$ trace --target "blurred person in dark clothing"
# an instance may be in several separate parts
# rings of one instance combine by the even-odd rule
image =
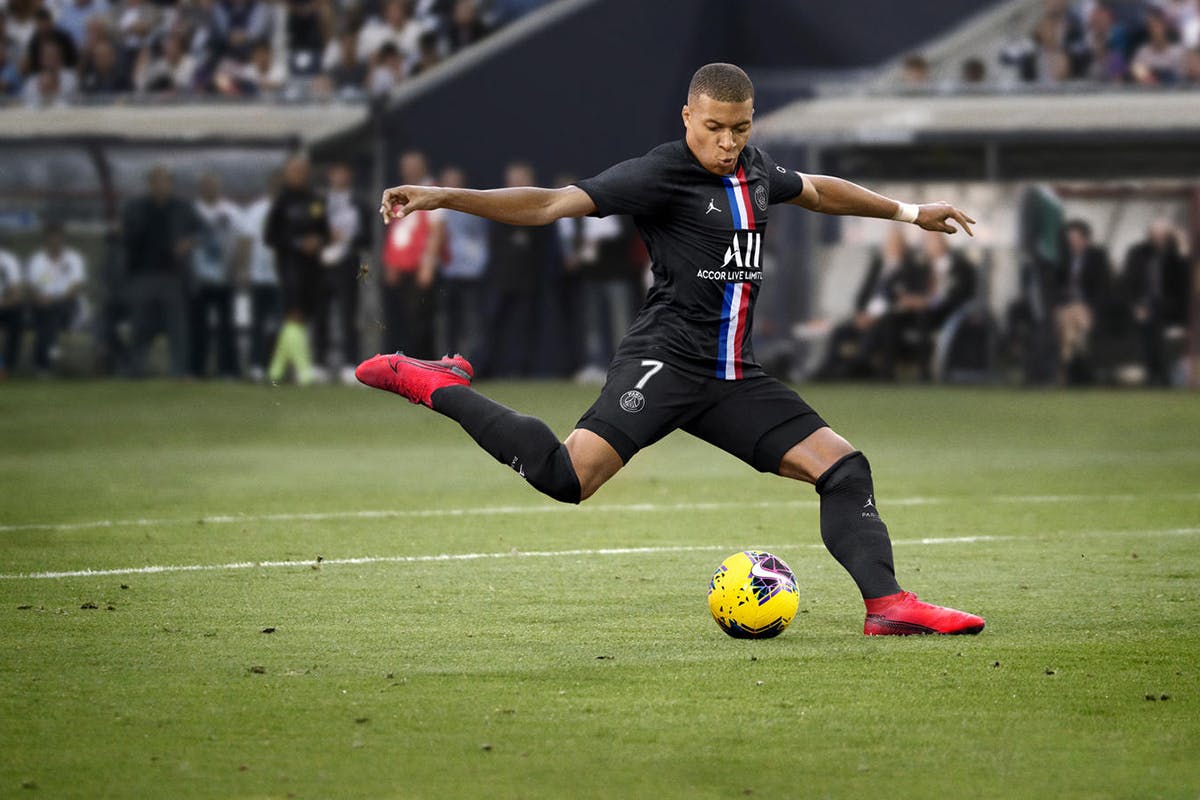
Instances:
[[[831,335],[825,362],[818,371],[819,379],[836,380],[873,377],[880,368],[882,342],[880,327],[906,286],[917,285],[923,281],[921,268],[907,243],[901,226],[889,227],[883,246],[872,255],[871,262],[855,296],[854,312],[852,316],[835,327]]]
[[[1091,366],[1088,360],[1092,332],[1101,318],[1109,301],[1112,273],[1107,251],[1093,243],[1091,227],[1087,222],[1076,218],[1065,225],[1066,248],[1055,275],[1055,323],[1059,349],[1060,383],[1085,383],[1091,380]]]
[[[526,377],[532,373],[538,340],[539,324],[537,298],[546,268],[555,251],[555,230],[553,225],[530,227],[491,222],[489,226],[488,251],[489,255],[486,283],[488,291],[485,329],[489,338],[488,358],[481,360],[489,375],[504,377]],[[527,163],[514,162],[507,166],[505,172],[505,186],[510,188],[535,185],[534,169]]]
[[[445,236],[444,210],[420,211],[389,223],[384,242],[382,299],[385,320],[384,349],[388,351],[401,351],[420,356],[435,356],[436,297],[434,291],[438,269],[445,256]],[[432,181],[427,161],[423,153],[409,150],[400,157],[399,170],[403,183],[411,185],[430,185]]]
[[[130,73],[121,62],[115,47],[111,41],[105,39],[95,43],[81,66],[80,91],[85,94],[119,94],[132,92],[134,87]]]
[[[321,284],[314,317],[314,345],[316,361],[322,368],[329,364],[333,311],[335,307],[340,325],[341,360],[338,366],[339,378],[344,382],[353,381],[353,368],[361,357],[358,331],[359,275],[364,256],[369,244],[369,212],[364,203],[353,195],[354,174],[350,163],[338,162],[328,168],[327,211],[332,239],[322,252]]]
[[[241,219],[243,227],[242,234],[248,246],[245,280],[249,288],[251,307],[249,333],[249,377],[256,382],[264,378],[275,339],[281,325],[282,302],[274,252],[265,241],[266,222],[280,183],[280,174],[274,171],[270,178],[267,192],[244,208]]]
[[[447,243],[447,258],[441,270],[438,291],[445,324],[446,353],[472,353],[481,347],[483,280],[488,260],[489,225],[487,221],[477,216],[446,209],[444,218]],[[466,178],[461,169],[447,166],[440,176],[440,185],[456,188],[466,188]]]
[[[1142,337],[1144,362],[1149,383],[1153,385],[1169,385],[1170,369],[1164,335],[1169,329],[1187,325],[1192,288],[1191,267],[1182,254],[1176,234],[1169,222],[1160,219],[1151,225],[1146,239],[1130,248],[1125,259],[1122,296],[1130,305],[1130,314]]]
[[[207,376],[210,345],[215,345],[218,375],[227,378],[237,377],[238,370],[233,321],[233,280],[242,241],[241,210],[222,195],[219,178],[212,173],[201,177],[195,208],[202,224],[192,258],[192,283],[190,297],[191,374],[198,377]]]
[[[306,156],[296,155],[289,159],[283,170],[283,188],[274,200],[266,221],[265,240],[274,251],[280,280],[285,317],[268,370],[268,378],[274,383],[281,381],[290,365],[299,384],[306,385],[314,379],[306,322],[313,317],[320,289],[321,252],[331,238],[326,202],[310,185],[311,168]]]
[[[943,236],[936,238],[927,234],[924,239],[924,257],[928,265],[932,291],[925,307],[930,332],[937,332],[951,316],[974,298],[977,290],[977,271],[975,266],[961,251],[951,249]]]
[[[0,353],[0,379],[6,377],[8,373],[16,367],[24,324],[24,298],[25,290],[22,268],[16,255],[0,247],[0,332],[5,338],[5,347]]]
[[[187,351],[187,319],[186,285],[190,267],[191,252],[202,224],[192,205],[172,193],[171,175],[164,167],[158,166],[151,169],[148,175],[149,194],[131,199],[124,209],[121,229],[125,258],[128,298],[133,330],[130,371],[133,377],[144,377],[148,351],[155,335],[165,331],[169,341],[171,374],[178,378],[186,373]]]
[[[64,30],[55,25],[52,13],[44,7],[39,7],[35,13],[35,29],[26,47],[25,64],[26,74],[30,75],[40,72],[45,65],[45,49],[49,46],[57,47],[60,57],[61,65],[69,69],[74,69],[78,63],[78,50],[74,39]]]
[[[478,0],[456,0],[449,25],[447,29],[447,40],[452,53],[480,41],[488,34],[488,27],[483,19]]]

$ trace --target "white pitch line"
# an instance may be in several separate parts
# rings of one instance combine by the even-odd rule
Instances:
[[[457,508],[358,510],[261,514],[218,514],[189,518],[152,518],[117,520],[98,520],[69,523],[31,523],[0,525],[0,533],[40,531],[67,531],[106,528],[157,527],[204,524],[219,525],[244,523],[325,521],[340,519],[377,519],[440,518],[534,514],[627,512],[632,513],[788,508],[819,508],[819,500],[812,500],[731,502],[602,504],[574,506],[559,504]],[[901,507],[974,501],[1013,504],[1027,503],[1032,504],[1144,500],[1152,498],[1186,500],[1200,500],[1200,492],[1147,495],[1120,494],[1006,495],[982,497],[910,497],[886,499],[883,505]]]
[[[354,510],[327,512],[258,514],[254,515],[226,514],[187,518],[161,518],[87,521],[74,523],[37,523],[0,525],[0,533],[38,531],[65,531],[104,528],[141,527],[161,527],[194,524],[209,524],[216,525],[263,522],[323,521],[341,519],[389,519],[519,515],[523,514],[574,513],[713,511],[742,509],[803,508],[819,508],[819,500],[797,500],[793,501],[707,502],[679,503],[590,504],[578,506],[559,504],[554,505],[378,510]],[[911,506],[940,503],[943,499],[912,497],[888,500],[886,506]]]
[[[18,574],[0,574],[0,580],[29,580],[128,575],[245,570],[249,569],[294,568],[319,566],[424,563],[516,558],[555,558],[636,555],[695,552],[730,551],[730,545],[666,546],[581,549],[550,551],[519,551],[401,556],[371,556],[324,559],[320,560],[248,561],[219,564],[163,565],[107,569],[88,569],[68,571],[53,571]],[[1014,537],[974,536],[892,540],[894,544],[940,545],[1004,540]],[[764,545],[762,549],[821,549],[824,545],[812,543],[797,545]]]

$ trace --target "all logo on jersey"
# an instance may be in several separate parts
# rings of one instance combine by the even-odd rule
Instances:
[[[761,266],[762,234],[756,231],[735,231],[725,253],[722,264],[716,269],[701,269],[697,271],[696,278],[721,281],[761,281],[763,277]]]

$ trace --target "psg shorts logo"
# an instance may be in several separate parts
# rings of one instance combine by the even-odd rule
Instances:
[[[759,185],[756,189],[754,195],[756,204],[760,210],[766,210],[768,206],[768,196],[765,186]]]
[[[645,404],[645,397],[639,390],[629,390],[622,395],[619,401],[619,404],[622,410],[629,413],[637,413],[641,411]]]

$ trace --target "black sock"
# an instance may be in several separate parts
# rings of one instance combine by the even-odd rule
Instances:
[[[451,386],[436,390],[431,397],[434,410],[457,421],[472,438],[498,461],[514,469],[538,490],[558,501],[578,504],[581,500],[581,487],[566,449],[546,424],[538,419],[520,414],[483,396],[466,386]]]
[[[822,538],[827,549],[848,572],[857,584],[864,598],[874,598],[895,594],[901,590],[895,578],[892,549],[886,525],[882,521],[875,506],[873,483],[869,463],[863,453],[855,452],[839,460],[816,481],[816,489],[821,498],[820,514]]]

